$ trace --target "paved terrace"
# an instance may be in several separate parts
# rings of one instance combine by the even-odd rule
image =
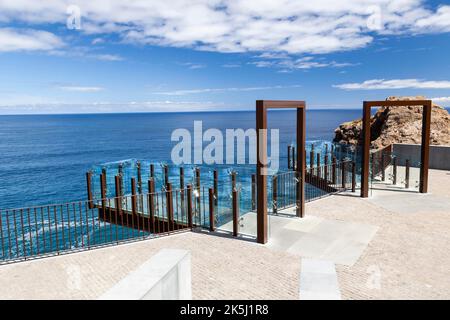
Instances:
[[[0,299],[95,299],[162,248],[190,249],[192,256],[192,287],[194,299],[299,299],[300,280],[301,266],[307,262],[311,265],[308,258],[323,259],[335,263],[340,294],[343,299],[450,299],[450,182],[450,172],[430,170],[430,193],[425,195],[404,191],[386,190],[382,188],[373,191],[371,198],[363,199],[350,194],[336,195],[307,204],[307,219],[299,219],[279,216],[271,218],[270,242],[264,246],[247,241],[199,233],[187,232],[173,236],[9,265],[0,267]]]

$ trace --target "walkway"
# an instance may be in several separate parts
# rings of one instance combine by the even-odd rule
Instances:
[[[372,198],[362,199],[351,194],[332,196],[306,204],[308,219],[274,217],[287,222],[277,232],[271,223],[271,239],[266,247],[247,241],[189,232],[175,236],[15,264],[0,267],[0,299],[95,299],[162,248],[176,248],[190,250],[192,254],[193,299],[298,299],[302,256],[306,257],[328,259],[336,263],[337,283],[342,299],[450,299],[450,172],[430,170],[430,193],[425,195],[408,192],[374,190]],[[346,259],[342,255],[325,255],[331,252],[353,252],[345,242],[359,237],[365,248],[359,248],[358,254]],[[324,244],[313,248],[319,237],[325,237]],[[306,241],[308,234],[317,240]],[[300,232],[304,232],[303,237],[297,238]],[[286,230],[293,231],[285,235]]]

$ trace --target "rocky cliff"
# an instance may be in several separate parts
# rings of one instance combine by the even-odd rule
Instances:
[[[381,107],[371,119],[371,148],[378,149],[387,146],[393,143],[408,143],[421,144],[422,114],[422,106],[409,106],[407,107]],[[433,104],[431,119],[431,139],[430,143],[433,145],[450,145],[450,115],[445,109]],[[335,131],[335,135],[334,142],[354,145],[361,143],[362,136],[362,120],[360,119],[341,124]],[[386,100],[422,100],[427,98],[420,97],[390,97]]]

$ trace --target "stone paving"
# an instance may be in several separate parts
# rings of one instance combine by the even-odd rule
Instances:
[[[370,199],[362,199],[346,195],[330,197],[325,200],[311,203],[308,207],[309,213],[323,218],[364,223],[379,226],[378,231],[356,264],[350,267],[337,264],[338,278],[343,299],[450,299],[450,219],[450,171],[430,170],[429,194],[376,190]]]
[[[273,251],[254,242],[188,232],[177,235],[77,253],[8,265],[0,266],[0,299],[96,299],[129,273],[134,270],[162,248],[169,248],[190,250],[192,261],[192,289],[193,299],[299,299],[300,257],[286,253]]]
[[[269,239],[266,246],[271,249],[299,255],[304,258],[309,258],[327,260],[339,264],[351,266],[358,260],[377,231],[378,227],[367,224],[358,223],[350,221],[340,221],[333,219],[325,219],[312,214],[308,214],[302,219],[295,218],[295,208],[280,210],[279,215],[270,215],[268,218],[268,229]],[[248,234],[252,234],[256,233],[256,213],[251,212],[241,216],[240,224],[240,231]],[[228,223],[220,228],[230,231],[232,230],[232,223]]]
[[[162,248],[186,249],[192,252],[193,299],[299,299],[300,254],[278,250],[247,241],[189,232],[173,236],[84,252],[8,265],[0,266],[0,299],[95,299]],[[306,204],[307,215],[326,220],[365,224],[377,227],[377,231],[355,264],[347,266],[336,263],[336,268],[340,293],[343,299],[450,299],[450,185],[450,171],[430,170],[430,193],[425,195],[409,192],[374,190],[371,198],[363,199],[351,194],[336,195]]]

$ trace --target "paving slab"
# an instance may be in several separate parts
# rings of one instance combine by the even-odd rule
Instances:
[[[337,276],[334,263],[326,260],[310,259],[303,258],[301,263],[300,286],[300,290],[299,295],[301,300],[340,300],[341,298]]]
[[[297,254],[303,257],[323,259],[331,260],[335,263],[348,266],[352,266],[358,259],[364,251],[368,244],[376,233],[378,228],[372,225],[332,219],[325,219],[314,216],[308,216],[304,218],[280,218],[284,220],[289,219],[288,224],[284,221],[283,225],[278,225],[278,220],[273,220],[271,224],[272,230],[278,230],[271,233],[269,238],[268,247],[278,250],[283,250],[289,253]]]
[[[372,196],[369,201],[390,211],[401,213],[411,213],[430,212],[434,211],[439,212],[446,211],[450,212],[450,198],[434,195],[431,193],[426,194],[403,192],[398,192],[386,190],[374,190]]]

